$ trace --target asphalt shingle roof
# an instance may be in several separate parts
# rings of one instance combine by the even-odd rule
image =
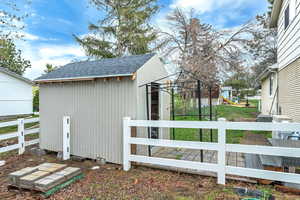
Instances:
[[[151,58],[156,54],[145,54],[143,55],[138,55],[130,56],[115,58],[107,59],[103,59],[95,61],[87,61],[67,64],[67,65],[61,67],[54,71],[47,74],[43,75],[34,81],[49,80],[55,79],[53,80],[65,79],[88,78],[105,77],[123,75],[128,75],[133,73],[137,71],[141,67]]]

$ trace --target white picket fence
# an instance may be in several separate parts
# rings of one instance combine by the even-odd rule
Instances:
[[[32,118],[26,119],[22,118],[14,121],[2,122],[0,124],[0,128],[13,126],[17,126],[17,132],[15,132],[4,134],[0,134],[0,141],[18,137],[18,143],[16,144],[7,146],[0,148],[0,153],[6,152],[14,150],[19,149],[19,154],[23,154],[26,146],[34,145],[39,143],[39,139],[29,140],[31,141],[25,141],[25,136],[30,134],[39,133],[40,128],[26,129],[25,128],[25,124],[30,123],[39,122],[39,118]]]
[[[226,144],[226,130],[237,130],[260,131],[300,131],[300,123],[274,123],[252,122],[237,122],[215,121],[158,121],[132,120],[127,116],[123,121],[123,169],[126,171],[130,170],[131,166],[130,162],[146,163],[174,167],[197,170],[209,171],[216,172],[218,177],[217,183],[221,184],[225,184],[225,175],[228,174],[255,178],[294,183],[300,184],[300,174],[278,172],[258,169],[246,168],[231,166],[226,165],[226,152],[234,152],[254,154],[260,154],[278,156],[287,156],[300,158],[300,148],[273,147],[271,146],[244,145],[240,144]],[[218,129],[218,143],[178,141],[159,139],[137,138],[131,136],[131,127],[149,127],[172,128],[177,128]],[[213,150],[218,152],[218,162],[217,164],[180,160],[153,157],[131,154],[130,144],[178,148]]]

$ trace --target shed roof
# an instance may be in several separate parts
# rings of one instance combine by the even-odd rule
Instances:
[[[31,85],[33,85],[33,82],[30,80],[20,75],[13,72],[6,68],[2,67],[0,67],[0,72],[1,72],[13,77],[25,82]]]
[[[66,65],[61,67],[54,71],[47,74],[43,75],[35,80],[37,82],[56,80],[80,79],[91,78],[111,77],[122,76],[130,76],[146,63],[150,59],[156,54],[145,54],[141,55],[128,56],[116,58],[104,59],[93,61],[87,61],[72,63]]]

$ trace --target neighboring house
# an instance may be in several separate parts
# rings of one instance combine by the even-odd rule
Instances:
[[[71,145],[71,155],[73,155],[95,159],[99,157],[104,158],[107,162],[122,164],[123,132],[122,126],[123,118],[127,116],[133,119],[147,120],[147,109],[149,112],[149,116],[155,116],[155,119],[168,120],[170,115],[170,97],[168,93],[156,89],[157,84],[153,84],[149,89],[150,93],[148,93],[149,107],[146,106],[146,87],[140,87],[145,84],[153,82],[168,75],[163,64],[157,55],[151,54],[146,54],[144,55],[131,56],[109,59],[102,59],[98,61],[87,61],[68,64],[35,80],[39,84],[40,90],[40,147],[49,150],[57,152],[62,150],[62,122],[63,116],[70,116],[71,120],[71,131],[70,135]],[[158,138],[169,139],[169,130],[154,129],[151,131],[157,131]],[[137,137],[147,137],[148,133],[146,128],[137,128]],[[146,146],[137,147],[137,153],[144,154],[148,152]]]
[[[300,122],[300,0],[275,0],[274,3],[271,18],[271,27],[278,27],[278,87],[278,114],[287,115],[295,122]]]
[[[33,84],[30,80],[23,77],[0,66],[0,117],[31,114],[33,113],[33,105],[32,103],[33,99],[32,84]]]
[[[260,80],[261,86],[261,114],[266,115],[273,115],[277,114],[277,106],[278,94],[277,96],[278,90],[277,83],[278,75],[277,71],[278,69],[278,65],[276,64],[274,65],[269,67],[265,70],[263,72],[258,78]]]

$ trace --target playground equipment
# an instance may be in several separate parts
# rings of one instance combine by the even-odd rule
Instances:
[[[222,96],[223,101],[229,104],[233,105],[237,105],[238,104]]]

